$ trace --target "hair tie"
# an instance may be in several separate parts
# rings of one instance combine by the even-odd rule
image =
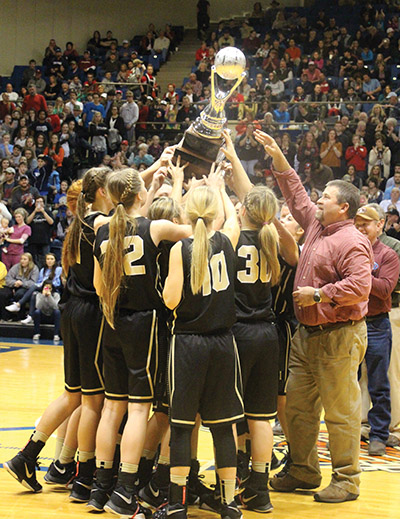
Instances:
[[[263,222],[262,226],[268,225],[271,223],[269,222]]]
[[[117,206],[121,205],[124,206],[124,203],[120,201],[120,202],[117,203]]]

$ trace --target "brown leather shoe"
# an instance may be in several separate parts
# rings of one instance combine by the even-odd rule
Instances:
[[[332,503],[339,503],[347,501],[352,501],[358,499],[358,494],[351,493],[337,485],[331,483],[328,487],[314,494],[314,499],[319,502]]]
[[[318,488],[319,485],[317,485],[302,481],[294,477],[287,473],[284,477],[279,477],[275,476],[269,481],[271,488],[279,492],[293,492],[297,489],[304,489],[308,490]]]

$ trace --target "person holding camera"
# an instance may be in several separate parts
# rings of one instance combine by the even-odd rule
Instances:
[[[40,339],[40,326],[43,321],[47,321],[47,324],[54,323],[54,331],[53,342],[57,344],[60,340],[60,311],[58,307],[58,303],[60,299],[60,295],[53,287],[51,280],[46,280],[42,286],[41,292],[37,293],[36,298],[36,307],[33,313],[34,329],[33,342],[38,343]]]
[[[34,211],[26,218],[26,223],[30,225],[32,232],[29,242],[29,248],[34,260],[35,264],[40,267],[44,267],[44,257],[50,250],[50,244],[51,230],[54,223],[54,220],[51,213],[45,209],[45,202],[44,197],[40,196],[36,199]]]

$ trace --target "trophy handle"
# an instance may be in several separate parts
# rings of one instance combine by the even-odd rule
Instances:
[[[222,92],[223,95],[221,97],[221,92],[218,92],[218,98],[216,95],[216,69],[214,65],[211,68],[211,104],[214,109],[218,112],[222,111],[227,100],[231,95],[235,89],[239,86],[246,74],[246,72],[242,72],[240,76],[237,79],[235,83],[230,90],[224,93]]]

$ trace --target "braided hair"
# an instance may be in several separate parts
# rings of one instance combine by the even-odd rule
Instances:
[[[124,252],[130,245],[129,241],[136,233],[137,224],[135,218],[130,216],[127,212],[135,203],[139,194],[144,188],[144,184],[138,172],[133,169],[128,168],[111,173],[108,177],[107,182],[107,189],[112,202],[116,205],[115,211],[109,223],[109,238],[106,249],[103,256],[102,267],[102,286],[100,300],[105,318],[111,327],[114,328],[114,315],[120,291],[121,283],[124,273]]]

